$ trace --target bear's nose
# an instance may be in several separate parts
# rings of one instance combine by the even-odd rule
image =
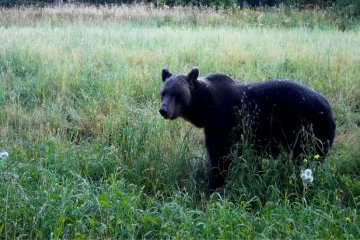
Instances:
[[[167,118],[168,113],[166,109],[165,108],[161,108],[159,111],[160,114],[165,118]]]

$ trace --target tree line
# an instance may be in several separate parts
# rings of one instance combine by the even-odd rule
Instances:
[[[245,7],[255,8],[260,7],[269,7],[281,5],[289,6],[302,9],[303,8],[330,8],[336,11],[351,17],[360,18],[360,0],[139,0],[67,0],[0,0],[0,7],[12,7],[28,5],[34,5],[39,6],[55,4],[76,3],[102,5],[106,4],[110,5],[113,4],[131,4],[138,3],[153,4],[156,6],[179,6],[177,5],[186,6],[197,6],[229,8],[240,7],[240,8]]]

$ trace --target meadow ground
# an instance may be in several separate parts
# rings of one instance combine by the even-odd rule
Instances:
[[[212,239],[254,238],[333,239],[360,239],[360,234],[360,29],[358,23],[350,23],[350,30],[342,31],[345,20],[333,18],[325,11],[293,11],[278,9],[255,11],[245,10],[219,11],[189,8],[159,9],[139,5],[130,7],[63,7],[0,9],[0,151],[7,151],[10,156],[0,159],[0,238],[105,239],[149,238]],[[244,82],[257,82],[273,78],[293,79],[316,90],[328,98],[332,105],[337,125],[335,144],[324,164],[316,164],[312,156],[307,156],[302,166],[313,168],[315,180],[312,185],[304,187],[301,182],[299,169],[294,168],[286,155],[275,159],[260,159],[263,165],[261,172],[254,169],[253,162],[258,159],[248,151],[233,157],[234,163],[227,186],[209,198],[206,197],[206,175],[208,170],[201,131],[181,120],[169,122],[162,119],[158,113],[161,68],[165,67],[175,72],[187,72],[192,66],[198,66],[202,76],[216,72],[225,73]]]

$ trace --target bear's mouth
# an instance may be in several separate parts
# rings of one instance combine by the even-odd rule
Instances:
[[[169,120],[173,120],[177,118],[176,117],[174,114],[170,114],[166,109],[162,108],[159,110],[160,115],[165,119]]]
[[[168,112],[165,108],[161,108],[159,111],[160,115],[165,119],[171,119],[171,115],[170,117]]]

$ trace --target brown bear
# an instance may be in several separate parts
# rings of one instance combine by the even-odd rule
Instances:
[[[187,74],[172,75],[167,69],[162,69],[161,106],[159,112],[166,119],[172,120],[181,117],[198,127],[204,129],[205,141],[211,166],[209,177],[209,189],[211,193],[224,184],[226,173],[230,164],[229,152],[232,146],[240,141],[242,135],[246,132],[251,136],[252,145],[257,153],[275,156],[284,151],[292,152],[294,159],[306,151],[309,144],[315,144],[314,151],[322,156],[326,154],[333,142],[335,134],[335,126],[330,105],[328,101],[318,93],[304,86],[288,80],[270,80],[262,83],[242,84],[223,74],[213,74],[203,78],[199,78],[199,71],[196,67]],[[310,141],[304,132],[310,132],[316,141]]]

